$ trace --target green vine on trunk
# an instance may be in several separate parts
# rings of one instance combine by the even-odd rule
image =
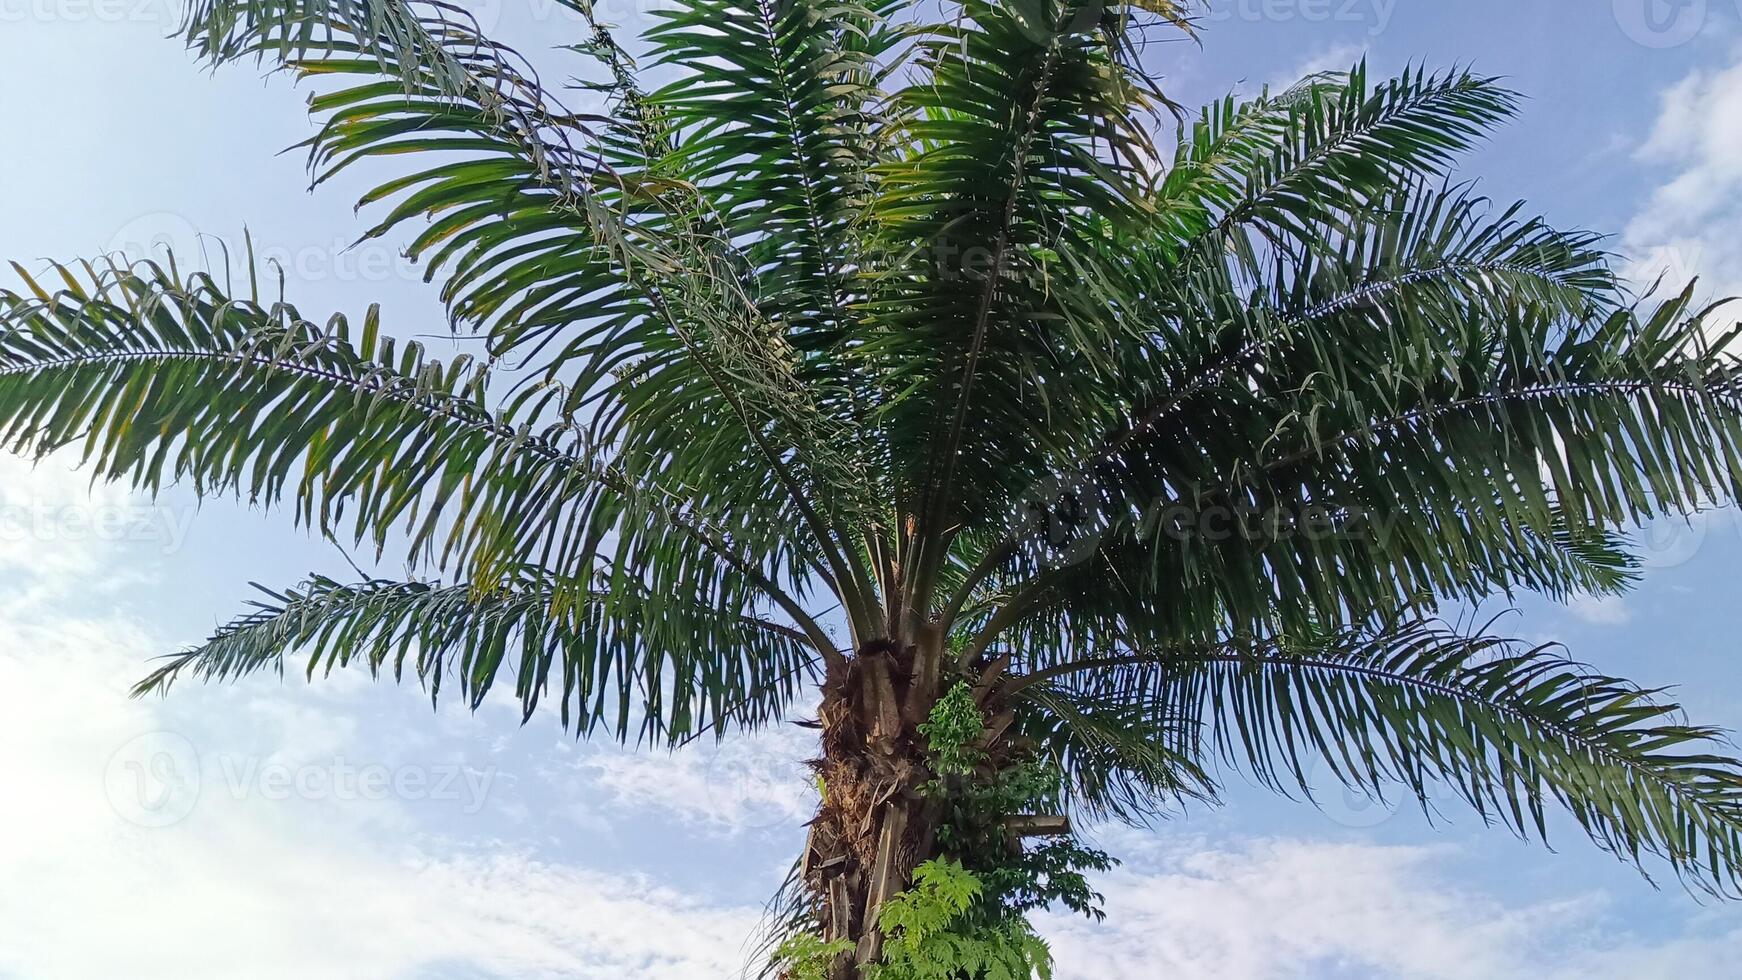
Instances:
[[[1007,826],[1012,816],[1060,812],[1062,778],[1056,767],[1018,746],[984,746],[986,722],[969,686],[961,682],[936,703],[918,732],[927,740],[927,761],[934,776],[920,791],[934,802],[938,816],[936,845],[939,856],[916,867],[911,887],[882,904],[876,922],[886,937],[881,961],[864,969],[866,980],[1051,980],[1053,962],[1049,948],[1028,922],[1028,913],[1056,904],[1097,919],[1105,917],[1084,872],[1109,870],[1116,862],[1068,834],[1025,847]],[[811,932],[789,937],[774,954],[786,980],[821,980],[835,961],[855,948],[851,941],[826,942]]]
[[[928,720],[918,726],[919,733],[927,739],[931,764],[934,771],[943,776],[970,776],[986,760],[986,753],[977,745],[984,732],[984,718],[975,701],[972,690],[966,683],[959,683],[932,707]]]
[[[940,808],[937,843],[941,857],[916,868],[913,887],[884,904],[878,923],[888,937],[883,963],[869,974],[875,980],[1043,980],[1052,974],[1051,953],[1027,920],[1028,913],[1056,903],[1098,919],[1103,914],[1083,872],[1112,868],[1112,859],[1067,835],[1027,848],[1010,832],[1006,819],[1016,815],[1060,811],[1060,774],[1054,766],[1020,751],[1001,758],[983,743],[986,721],[967,683],[959,683],[938,702],[919,731],[928,742],[928,760],[937,777],[921,788]]]
[[[957,860],[984,883],[985,895],[981,904],[1016,918],[1055,903],[1097,920],[1105,917],[1098,904],[1102,897],[1089,887],[1085,871],[1107,871],[1116,863],[1105,852],[1086,847],[1073,835],[1058,836],[1026,847],[1012,835],[1006,820],[1015,815],[1063,812],[1060,788],[1065,782],[1055,765],[1019,751],[1014,758],[996,761],[981,744],[986,722],[967,684],[959,684],[935,705],[928,722],[919,729],[929,739],[928,753],[938,778],[922,788],[937,801],[942,811],[937,837],[939,853]]]
[[[989,923],[977,922],[986,893],[981,878],[951,860],[933,860],[916,868],[914,886],[883,904],[878,923],[888,937],[883,962],[867,971],[868,980],[1031,980],[1052,978],[1052,957],[1049,949],[1023,917],[1004,915]]]

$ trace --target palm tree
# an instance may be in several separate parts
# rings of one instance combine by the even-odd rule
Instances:
[[[0,426],[12,451],[39,455],[73,443],[100,476],[154,492],[169,483],[291,508],[301,523],[406,559],[411,581],[311,579],[170,659],[138,691],[277,668],[303,650],[311,673],[355,664],[481,703],[503,677],[528,714],[550,699],[577,734],[665,745],[767,726],[820,695],[819,808],[796,871],[777,968],[796,976],[976,976],[1045,962],[1021,915],[1048,901],[1095,912],[1083,873],[1107,862],[1071,837],[1069,816],[1142,822],[1216,793],[1219,773],[1239,769],[1284,792],[1309,792],[1313,765],[1366,793],[1456,791],[1487,821],[1538,836],[1557,805],[1620,858],[1723,895],[1742,886],[1742,769],[1659,695],[1494,633],[1467,612],[1491,595],[1617,593],[1635,578],[1625,527],[1735,498],[1742,479],[1742,365],[1693,292],[1630,293],[1591,234],[1563,232],[1448,180],[1455,158],[1516,106],[1497,81],[1458,71],[1370,82],[1364,67],[1203,111],[1164,153],[1152,133],[1173,107],[1136,56],[1145,39],[1191,26],[1171,0],[966,0],[935,19],[901,0],[680,0],[639,42],[643,73],[583,0],[560,0],[589,28],[569,45],[595,113],[569,111],[523,59],[440,0],[195,0],[182,35],[211,64],[253,59],[315,83],[309,162],[317,184],[358,165],[399,170],[363,198],[383,211],[367,236],[409,235],[460,332],[485,340],[484,354],[441,362],[363,319],[306,317],[253,269],[193,273],[163,254],[69,264],[0,297]]]

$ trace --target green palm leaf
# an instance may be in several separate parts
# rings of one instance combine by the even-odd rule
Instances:
[[[454,161],[390,180],[366,194],[361,204],[393,203],[369,235],[383,235],[419,217],[428,220],[408,250],[450,273],[443,292],[456,318],[487,333],[493,357],[533,350],[535,368],[566,391],[565,414],[584,418],[593,444],[614,446],[638,468],[662,468],[667,484],[709,485],[720,497],[718,508],[770,510],[774,500],[812,536],[801,558],[847,593],[856,626],[865,625],[868,575],[856,561],[855,526],[866,520],[867,478],[833,411],[835,399],[812,392],[791,339],[756,302],[750,262],[714,223],[692,184],[648,155],[667,137],[653,107],[646,106],[609,35],[599,28],[588,50],[610,73],[605,86],[632,111],[624,121],[584,118],[561,106],[518,53],[479,34],[467,17],[444,4],[387,0],[378,4],[218,6],[188,22],[188,39],[216,60],[268,57],[310,79],[365,79],[315,96],[310,105],[327,120],[308,146],[316,183],[365,160],[451,154]],[[664,434],[672,418],[730,419],[691,453],[673,456]]]
[[[1613,527],[1684,512],[1735,492],[1734,448],[1742,420],[1737,361],[1687,294],[1644,308],[1627,307],[1588,235],[1565,235],[1452,190],[1414,188],[1302,255],[1279,252],[1264,260],[1233,258],[1176,281],[1173,297],[1153,307],[1154,348],[1133,352],[1130,402],[1140,406],[1039,486],[1047,493],[992,551],[1007,562],[981,567],[957,588],[973,588],[989,578],[1031,583],[1024,602],[1075,601],[1114,565],[1137,598],[1164,587],[1175,599],[1157,609],[1188,635],[1228,618],[1250,627],[1282,614],[1291,624],[1387,615],[1423,594],[1472,599],[1517,586],[1561,595],[1602,586],[1562,543]],[[1063,553],[1101,557],[1043,573],[1062,551],[1043,516],[1067,492],[1091,515],[1062,542]]]
[[[700,730],[754,729],[778,717],[802,688],[817,657],[806,636],[796,629],[753,616],[722,616],[707,606],[651,602],[644,591],[611,587],[610,576],[600,575],[593,585],[554,581],[532,568],[493,586],[377,581],[348,585],[318,575],[299,587],[254,602],[254,612],[225,626],[204,643],[174,656],[135,687],[135,695],[165,691],[181,676],[220,682],[268,669],[282,673],[286,655],[307,648],[309,676],[355,665],[399,679],[415,675],[436,698],[449,677],[472,708],[481,707],[498,678],[508,673],[527,719],[554,690],[563,723],[582,735],[604,733],[625,741],[638,726],[641,740],[679,741]]]
[[[1719,893],[1735,892],[1742,837],[1742,765],[1722,753],[1722,732],[1687,724],[1679,707],[1648,691],[1573,663],[1552,646],[1535,647],[1488,635],[1468,635],[1425,620],[1408,620],[1380,629],[1083,660],[1044,668],[1012,682],[1029,697],[1059,695],[1089,685],[1148,717],[1194,721],[1170,726],[1176,752],[1219,757],[1280,790],[1313,791],[1313,761],[1350,788],[1376,795],[1399,786],[1427,804],[1436,785],[1451,788],[1488,821],[1547,838],[1547,806],[1559,803],[1598,844],[1635,863],[1655,854],[1691,884]]]
[[[697,517],[694,500],[625,470],[592,448],[553,408],[556,394],[534,389],[492,409],[486,371],[461,360],[445,365],[381,334],[375,311],[357,332],[340,316],[319,327],[288,304],[233,299],[210,277],[147,262],[130,267],[57,268],[68,287],[53,295],[35,284],[31,296],[0,290],[0,312],[12,326],[0,338],[0,429],[12,450],[39,454],[82,439],[84,459],[106,478],[154,491],[168,482],[189,482],[202,494],[238,494],[268,507],[288,497],[301,521],[384,548],[399,544],[411,560],[467,569],[483,581],[530,553],[554,569],[589,570],[601,554],[635,563],[660,555],[652,585],[667,592],[745,606],[764,596],[801,615],[803,610],[773,582],[795,574],[794,554],[778,546],[754,562],[735,549],[774,529],[723,526]]]

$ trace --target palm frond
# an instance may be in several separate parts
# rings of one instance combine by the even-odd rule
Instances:
[[[1033,741],[1040,756],[1059,768],[1064,778],[1064,803],[1093,821],[1115,819],[1131,823],[1146,822],[1185,802],[1214,799],[1214,783],[1199,757],[1178,750],[1187,740],[1181,729],[1196,720],[1162,717],[1133,702],[1117,685],[1117,679],[1080,678],[1073,686],[1040,684],[1023,689],[1017,712],[1016,732]]]
[[[478,709],[501,676],[509,674],[526,719],[554,692],[563,724],[582,736],[605,732],[619,740],[675,742],[704,727],[720,733],[758,728],[779,717],[808,680],[817,656],[804,634],[789,626],[749,615],[724,615],[700,603],[648,602],[644,590],[554,581],[529,568],[494,585],[375,581],[347,585],[323,576],[253,603],[254,611],[220,629],[204,643],[175,655],[135,687],[135,696],[166,691],[179,676],[222,682],[264,670],[283,672],[285,658],[306,649],[309,676],[355,665],[402,681],[410,670],[436,700],[445,682],[456,683],[469,707]]]
[[[217,60],[270,57],[306,78],[347,82],[310,100],[324,124],[308,146],[316,184],[364,161],[431,155],[448,161],[385,181],[359,203],[391,205],[367,236],[380,236],[424,218],[408,252],[428,259],[430,275],[449,270],[443,292],[454,318],[487,334],[494,357],[518,356],[519,365],[567,388],[567,414],[585,418],[595,444],[615,446],[641,468],[665,467],[668,483],[712,484],[743,507],[784,500],[790,518],[813,536],[804,556],[853,600],[848,606],[862,623],[860,591],[868,577],[855,566],[848,523],[864,517],[866,479],[841,428],[800,373],[792,345],[756,304],[747,261],[689,182],[665,174],[653,154],[662,138],[608,36],[600,27],[586,50],[608,69],[607,88],[633,111],[627,121],[577,115],[561,105],[517,52],[480,34],[463,11],[426,0],[236,5],[225,0],[189,22],[188,37]],[[724,417],[733,421],[696,453],[670,458],[662,433],[635,424],[686,416]]]
[[[879,168],[871,243],[878,260],[867,287],[868,340],[863,353],[882,368],[881,427],[887,433],[904,512],[916,514],[918,538],[904,550],[905,578],[923,593],[936,576],[950,528],[984,520],[999,488],[1020,480],[1035,467],[1036,440],[1009,440],[1000,435],[1046,413],[1079,414],[1093,398],[1098,352],[1114,346],[1118,326],[1103,314],[1117,277],[1101,267],[1091,243],[1106,237],[1109,227],[1133,227],[1148,213],[1139,188],[1154,152],[1143,121],[1165,102],[1130,58],[1129,41],[1138,13],[1065,0],[1033,4],[965,3],[958,23],[938,26],[916,41],[919,78],[893,95],[905,153]]]
[[[658,12],[659,20],[645,35],[654,46],[652,69],[678,75],[649,100],[675,130],[675,166],[701,184],[728,236],[746,242],[759,284],[758,304],[796,340],[809,332],[835,332],[807,343],[839,344],[854,295],[849,279],[857,257],[852,239],[870,202],[870,170],[878,160],[883,94],[878,86],[894,67],[888,56],[907,31],[889,20],[903,6],[895,0],[867,3],[818,3],[811,0],[690,0]]]
[[[97,476],[154,492],[171,482],[186,482],[202,495],[236,494],[267,507],[289,499],[300,521],[383,548],[399,544],[413,563],[464,569],[482,581],[533,556],[560,573],[590,570],[606,545],[613,557],[656,566],[649,581],[669,595],[696,596],[746,609],[761,595],[776,602],[830,652],[833,644],[776,581],[792,581],[804,559],[763,535],[789,533],[780,523],[757,528],[743,511],[715,518],[652,475],[627,472],[560,414],[558,390],[531,390],[498,407],[491,402],[488,371],[464,357],[446,365],[383,335],[374,309],[358,331],[342,316],[319,327],[286,302],[234,298],[207,273],[180,274],[172,262],[54,268],[66,287],[52,294],[19,268],[32,293],[0,292],[0,433],[12,451],[40,454],[78,440]]]
[[[1489,635],[1467,634],[1426,620],[1405,620],[1374,632],[1353,631],[1133,655],[1057,666],[1014,682],[1018,685],[1115,685],[1126,703],[1154,718],[1190,718],[1199,724],[1176,750],[1220,758],[1280,790],[1312,792],[1311,764],[1316,760],[1346,786],[1377,795],[1400,786],[1427,804],[1436,785],[1453,789],[1488,822],[1547,838],[1549,806],[1558,802],[1596,842],[1637,866],[1658,857],[1693,887],[1734,894],[1742,883],[1742,764],[1720,753],[1721,732],[1686,724],[1679,707],[1648,691],[1573,663],[1552,646],[1536,647]]]
[[[488,329],[497,352],[548,339],[554,325],[586,322],[607,326],[645,310],[624,287],[620,264],[647,255],[635,249],[599,189],[618,183],[593,145],[605,120],[571,113],[545,89],[531,65],[514,50],[481,34],[470,14],[441,0],[206,0],[191,7],[182,31],[190,46],[214,63],[251,59],[287,69],[303,79],[337,83],[311,97],[310,108],[324,123],[308,144],[312,180],[320,184],[361,162],[420,155],[445,161],[387,181],[364,195],[358,206],[393,200],[396,206],[364,235],[376,238],[418,217],[429,220],[406,249],[413,258],[429,257],[429,274],[451,269],[442,293],[457,321]]]
[[[1336,83],[1316,79],[1275,101],[1263,96],[1251,105],[1210,113],[1189,142],[1182,142],[1175,172],[1183,176],[1163,187],[1162,206],[1214,218],[1204,233],[1223,237],[1237,230],[1278,242],[1294,236],[1331,213],[1363,210],[1391,198],[1397,187],[1440,174],[1491,127],[1517,110],[1518,97],[1493,80],[1462,71],[1432,74],[1420,69],[1372,86],[1363,62]],[[1219,174],[1221,179],[1206,179],[1206,172]]]
[[[1238,260],[1178,280],[1179,298],[1156,310],[1161,345],[1132,359],[1139,409],[1050,483],[1090,515],[1063,541],[1063,551],[1100,555],[1077,569],[1092,582],[1114,564],[1137,596],[1158,585],[1180,600],[1171,605],[1257,625],[1284,609],[1293,622],[1389,615],[1422,593],[1471,599],[1517,586],[1559,595],[1607,587],[1566,543],[1658,515],[1679,513],[1735,492],[1742,403],[1736,357],[1710,338],[1708,316],[1683,295],[1647,308],[1628,308],[1589,235],[1557,233],[1509,208],[1490,216],[1483,202],[1454,189],[1415,188],[1330,241],[1337,247],[1266,263]],[[1030,519],[1000,546],[1011,562],[985,573],[1032,580],[1061,546],[1040,533],[1047,521]],[[1033,502],[1043,516],[1059,505],[1058,496]],[[1251,293],[1238,285],[1269,269]]]

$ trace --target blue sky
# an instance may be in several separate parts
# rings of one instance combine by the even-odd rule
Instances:
[[[728,978],[742,962],[741,944],[799,842],[808,807],[799,730],[671,755],[576,744],[546,718],[522,728],[508,705],[473,715],[356,675],[180,689],[165,703],[124,699],[147,657],[197,640],[246,601],[249,580],[287,586],[312,571],[343,574],[344,558],[276,516],[172,492],[154,503],[87,484],[63,459],[30,466],[6,457],[0,465],[0,740],[8,756],[0,844],[0,978]],[[1698,904],[1669,881],[1660,892],[1559,824],[1552,851],[1490,830],[1453,804],[1438,821],[1326,792],[1322,810],[1274,799],[1235,780],[1224,809],[1194,812],[1149,832],[1097,827],[1095,837],[1128,861],[1101,881],[1111,919],[1104,925],[1047,918],[1065,978],[1724,977],[1742,953],[1742,910]],[[1636,275],[1703,273],[1716,291],[1742,291],[1742,5],[1730,0],[1434,3],[1407,0],[1235,0],[1214,4],[1200,43],[1157,44],[1147,55],[1185,105],[1369,58],[1376,73],[1461,64],[1506,77],[1529,98],[1521,117],[1471,158],[1463,172],[1496,198],[1524,197],[1559,224],[1608,231]],[[249,69],[200,70],[169,40],[174,0],[0,0],[0,96],[10,137],[0,156],[0,252],[28,263],[162,241],[197,249],[197,232],[237,238],[243,226],[286,266],[292,298],[308,313],[384,304],[388,324],[405,335],[443,331],[434,291],[386,244],[344,250],[363,226],[350,210],[360,179],[308,194],[299,156],[277,153],[308,133],[301,92]],[[1698,720],[1742,729],[1742,683],[1734,653],[1742,534],[1729,511],[1649,530],[1646,580],[1625,600],[1557,607],[1526,600],[1508,622],[1520,636],[1566,640],[1574,656],[1650,685],[1675,684]],[[561,57],[544,50],[579,36],[575,25],[536,0],[486,0],[474,9],[561,78]],[[627,33],[651,3],[600,5]]]

